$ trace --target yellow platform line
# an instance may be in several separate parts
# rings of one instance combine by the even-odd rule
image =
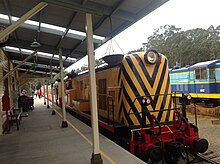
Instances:
[[[67,123],[80,135],[92,146],[93,145],[92,141],[91,141],[81,132],[80,131],[79,129],[78,129],[67,120]],[[104,157],[105,158],[112,164],[116,164],[116,162],[104,152],[100,149],[101,156],[102,154]],[[62,119],[62,115],[56,110],[55,111]]]

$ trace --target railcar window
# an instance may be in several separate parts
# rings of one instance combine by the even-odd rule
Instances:
[[[200,73],[200,69],[196,69],[195,71],[196,77],[196,79],[201,79]]]
[[[215,79],[215,68],[210,68],[209,71],[209,78],[211,79]]]
[[[106,100],[107,90],[106,83],[106,79],[100,79],[98,82],[98,88],[99,86],[98,91],[98,95],[99,99],[98,108],[102,109],[107,110],[106,105]]]
[[[201,68],[201,79],[207,79],[207,69],[205,68]]]
[[[207,79],[207,69],[205,68],[199,68],[195,70],[196,78],[197,79]]]

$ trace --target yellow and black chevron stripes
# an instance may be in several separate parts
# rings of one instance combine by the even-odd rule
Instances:
[[[171,89],[169,80],[168,71],[167,61],[165,57],[161,54],[161,62],[153,65],[147,64],[144,60],[144,53],[140,53],[136,54],[132,54],[125,57],[122,63],[120,72],[118,78],[118,82],[121,87],[118,98],[119,106],[119,115],[120,121],[125,123],[127,125],[141,125],[141,110],[142,106],[140,96],[152,95],[150,97],[152,102],[149,106],[145,107],[147,111],[151,112],[156,116],[158,120],[162,122],[171,120],[172,112],[168,111],[164,111],[161,109],[170,109],[172,106],[171,95],[168,95],[168,93],[171,94]],[[148,118],[146,123],[149,123]],[[147,116],[149,119],[149,114]]]

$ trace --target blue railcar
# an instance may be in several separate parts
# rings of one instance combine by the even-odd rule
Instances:
[[[169,72],[171,84],[171,87],[173,92],[177,91],[181,91],[188,92],[191,94],[192,98],[205,101],[208,102],[206,103],[211,102],[217,105],[219,104],[220,98],[220,60],[213,60],[211,61],[201,62],[188,67],[171,69]]]

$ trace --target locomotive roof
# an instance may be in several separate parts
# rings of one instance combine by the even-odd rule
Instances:
[[[170,73],[185,72],[189,71],[194,70],[197,68],[205,67],[209,68],[215,66],[213,67],[220,68],[220,59],[216,59],[216,60],[207,61],[203,62],[200,62],[188,67],[177,68],[171,69],[169,71]]]
[[[97,67],[95,68],[95,72],[98,72],[106,70],[111,68],[118,67],[122,64],[118,64],[116,65],[105,65],[101,67]],[[88,74],[89,71],[87,70],[85,71],[75,75],[76,76],[72,76],[74,77],[72,78],[81,76],[87,74]]]
[[[218,59],[216,60],[215,60],[203,62],[198,63],[193,65],[189,67],[189,70],[193,70],[200,67],[207,67],[208,68],[214,66],[218,63],[220,63],[220,60]]]
[[[187,72],[189,69],[189,67],[181,67],[183,68],[172,69],[169,71],[170,73],[183,72]]]
[[[220,62],[215,64],[216,68],[220,68]]]

